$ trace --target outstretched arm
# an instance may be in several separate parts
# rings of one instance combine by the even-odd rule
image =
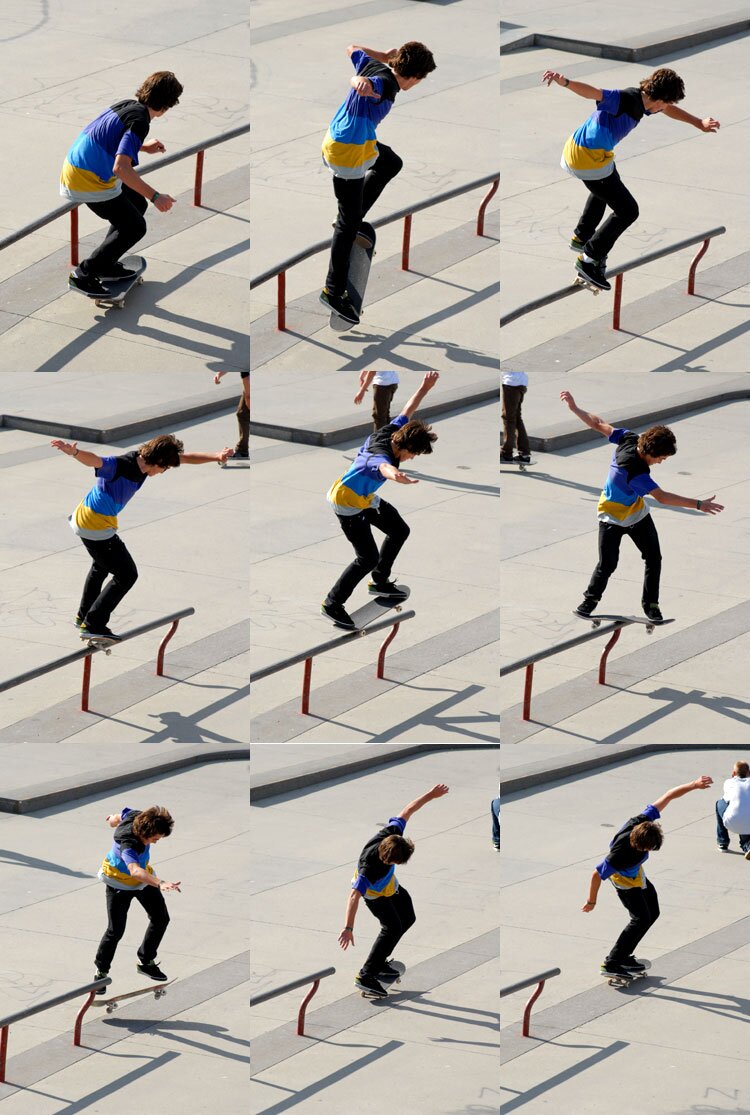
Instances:
[[[225,447],[222,451],[213,453],[180,453],[180,464],[201,464],[219,461],[223,462],[234,455],[234,450],[229,447]]]
[[[395,58],[398,52],[398,48],[392,48],[386,52],[374,50],[363,45],[355,44],[350,44],[347,48],[347,54],[351,57],[352,53],[359,50],[366,54],[369,58],[382,63],[387,64]]]
[[[691,497],[685,497],[656,488],[648,494],[662,505],[682,507],[696,510],[713,515],[723,510],[725,506],[714,502],[715,496],[705,499],[699,499]]]
[[[449,792],[449,787],[444,784],[436,784],[432,789],[420,797],[409,803],[401,812],[398,816],[405,821],[408,821],[413,814],[429,801],[443,796]]]
[[[548,70],[542,75],[542,82],[546,83],[548,87],[553,83],[561,86],[581,97],[587,99],[601,100],[603,95],[603,90],[583,82],[574,81],[557,72]]]
[[[348,898],[345,915],[345,926],[339,936],[338,941],[341,947],[346,950],[350,944],[354,946],[354,937],[353,932],[357,910],[361,896],[359,891],[352,889]]]
[[[583,410],[577,406],[571,393],[563,390],[560,394],[560,398],[579,419],[585,424],[609,439],[613,431],[614,427],[597,416]]]
[[[707,789],[714,783],[710,776],[704,775],[691,782],[675,787],[668,791],[653,802],[654,807],[661,813],[670,802],[694,790],[703,789]]]
[[[421,402],[426,395],[434,386],[440,377],[438,371],[428,371],[424,376],[421,385],[411,398],[407,401],[406,405],[402,408],[400,413],[411,418],[418,408]]]
[[[78,449],[77,442],[71,443],[65,441],[61,439],[53,439],[50,444],[65,455],[72,457],[86,467],[100,468],[103,464],[103,459],[99,456],[88,451]]]
[[[680,108],[676,105],[672,104],[666,106],[663,110],[663,115],[675,120],[689,124],[706,133],[714,133],[720,129],[720,122],[711,117],[705,118],[700,118],[695,116]]]
[[[359,381],[359,389],[354,398],[354,404],[360,405],[366,393],[376,374],[376,370],[364,370],[360,372]]]

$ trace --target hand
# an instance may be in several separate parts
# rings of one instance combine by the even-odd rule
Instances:
[[[574,399],[572,395],[569,391],[565,390],[560,392],[560,398],[572,411],[576,405]]]
[[[230,458],[234,456],[234,449],[229,447],[225,447],[221,452],[216,455],[216,461],[223,462]]]
[[[397,483],[406,484],[415,484],[419,482],[418,479],[409,477],[404,472],[397,471],[393,477],[393,478]]]
[[[173,882],[168,882],[162,880],[159,885],[159,890],[174,891],[180,892],[181,881]]]
[[[142,144],[141,150],[149,154],[161,153],[165,153],[166,149],[162,142],[158,140],[155,140],[147,144]]]
[[[217,372],[214,376],[214,383],[218,385],[221,383],[222,378],[225,373],[221,372]]]
[[[542,76],[542,82],[545,83],[549,87],[553,82],[558,85],[565,86],[565,76],[555,71],[547,70]]]
[[[386,62],[390,62],[397,56],[399,48],[392,48],[385,53],[384,57],[385,55]]]
[[[588,913],[592,911],[597,903],[593,902],[587,902],[582,906],[582,912]]]
[[[426,391],[431,389],[439,379],[439,373],[436,371],[429,371],[424,375],[421,387],[421,390]]]
[[[354,403],[359,406],[362,402],[365,394],[365,390],[361,390],[354,396]]]
[[[379,95],[375,91],[370,80],[364,77],[358,77],[353,80],[352,85],[358,95],[367,98],[379,99]]]
[[[343,929],[338,938],[338,942],[342,949],[346,950],[350,945],[355,946],[353,930]]]
[[[156,209],[161,212],[168,212],[175,203],[175,199],[169,195],[165,194],[160,194],[153,203]]]
[[[696,779],[693,785],[695,789],[707,789],[714,783],[711,777],[707,775],[703,775]]]
[[[75,455],[78,443],[77,442],[69,443],[61,439],[55,439],[50,442],[51,446],[62,452],[66,455]]]
[[[719,121],[709,117],[710,118],[705,118],[700,121],[700,131],[707,133],[714,133],[718,131],[720,127]]]
[[[446,795],[449,791],[449,787],[444,784],[436,784],[429,792],[431,798],[435,799]]]
[[[706,500],[701,500],[701,505],[699,509],[701,511],[712,515],[718,513],[724,509],[724,505],[713,502],[715,495]]]

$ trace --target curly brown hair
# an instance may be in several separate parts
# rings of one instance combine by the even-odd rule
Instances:
[[[148,76],[136,92],[135,97],[140,103],[153,110],[158,111],[171,108],[177,104],[184,88],[172,71],[158,71]]]
[[[684,99],[685,93],[684,82],[675,71],[669,68],[663,67],[654,71],[649,77],[642,80],[639,84],[640,91],[651,99],[657,101],[662,101],[672,104]]]
[[[409,41],[401,46],[390,65],[393,71],[399,76],[406,78],[415,77],[422,79],[435,70],[436,66],[432,52],[422,43],[417,41]]]
[[[415,455],[432,454],[432,445],[437,439],[438,435],[432,432],[432,427],[419,420],[415,419],[408,422],[395,433],[392,438],[392,443],[395,449],[406,451]]]
[[[664,837],[662,828],[657,822],[645,821],[635,826],[631,831],[629,838],[631,846],[638,851],[650,851],[659,850],[662,846]]]
[[[378,848],[379,857],[384,864],[405,864],[410,858],[414,850],[414,843],[408,838],[394,834],[386,837],[379,843]]]
[[[173,829],[174,821],[171,815],[165,807],[153,806],[138,813],[133,822],[132,830],[135,836],[141,839],[157,836],[165,837],[170,835]]]
[[[640,454],[653,457],[672,456],[676,454],[676,439],[674,433],[668,426],[658,425],[649,428],[638,437],[637,448]]]
[[[157,465],[166,468],[175,468],[180,466],[180,455],[184,449],[183,442],[172,435],[159,435],[140,446],[138,452],[146,464]]]

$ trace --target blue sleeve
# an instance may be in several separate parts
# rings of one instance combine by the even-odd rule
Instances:
[[[358,874],[357,878],[352,885],[352,889],[357,891],[360,895],[364,897],[369,885],[367,880],[362,874]]]
[[[659,486],[649,474],[644,473],[631,479],[630,484],[631,488],[638,494],[642,496],[647,494],[655,489]]]
[[[406,424],[411,420],[408,415],[402,414],[392,421],[391,425],[400,428]]]
[[[595,869],[603,882],[615,872],[615,870],[606,858],[597,864]]]
[[[122,154],[130,158],[135,166],[138,162],[138,157],[143,141],[133,130],[128,130],[123,135],[118,146],[116,155]]]
[[[615,444],[619,444],[622,440],[625,434],[631,432],[624,428],[614,428],[611,435],[609,436],[608,441]]]
[[[95,469],[95,475],[99,478],[106,480],[110,480],[114,479],[117,473],[117,458],[113,456],[102,458],[102,465]]]
[[[121,848],[120,857],[127,864],[132,864],[140,866],[140,857],[132,848],[124,847],[126,848]]]
[[[406,825],[406,820],[401,817],[391,817],[388,822],[388,825],[397,827],[399,830],[399,835],[403,835]]]
[[[643,809],[642,815],[648,820],[654,821],[659,820],[661,815],[658,809],[654,805],[650,804]]]
[[[352,64],[355,69],[355,73],[360,74],[365,65],[372,60],[364,51],[358,49],[353,52],[350,57]]]
[[[602,98],[596,102],[598,109],[611,114],[616,114],[620,105],[620,90],[602,89]]]

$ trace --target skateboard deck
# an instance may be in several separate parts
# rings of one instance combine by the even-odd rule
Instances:
[[[128,992],[114,995],[107,998],[95,998],[91,1005],[105,1007],[108,1014],[116,1010],[119,1003],[128,999],[151,993],[156,1001],[166,995],[166,988],[175,982],[177,977],[168,981],[157,983]]]
[[[537,463],[536,459],[527,462],[523,462],[515,460],[505,460],[500,457],[500,466],[506,468],[513,467],[519,469],[519,471],[524,472],[529,467]]]
[[[387,961],[393,969],[398,969],[398,974],[393,976],[382,975],[378,977],[380,982],[388,986],[394,983],[400,983],[402,977],[406,971],[406,967],[403,962],[392,960]]]
[[[132,288],[143,283],[143,275],[147,266],[146,260],[142,256],[132,255],[125,257],[120,261],[124,267],[134,270],[136,274],[133,279],[125,280],[100,280],[106,293],[102,294],[92,294],[80,289],[70,277],[68,283],[69,289],[94,301],[96,307],[109,308],[116,306],[123,310],[127,294]]]
[[[592,292],[596,296],[603,292],[604,288],[599,287],[583,276],[578,273],[573,285],[577,287],[583,287]]]
[[[218,461],[219,467],[224,468],[233,468],[235,469],[250,468],[250,461],[248,457],[239,457],[237,458],[230,458],[225,461]]]
[[[606,979],[609,986],[614,987],[629,987],[632,983],[646,975],[646,972],[633,972],[627,975],[614,975],[600,969],[600,974]],[[650,962],[642,962],[647,964],[647,968],[650,968]]]
[[[361,314],[364,297],[373,255],[375,254],[376,232],[370,223],[363,222],[352,246],[347,282],[347,288],[351,302],[358,314]],[[355,324],[340,317],[335,311],[331,311],[329,320],[330,328],[338,332],[350,331]]]
[[[370,624],[383,617],[392,610],[400,613],[403,605],[410,595],[410,587],[403,585],[397,585],[407,594],[401,599],[397,599],[376,596],[360,608],[351,613],[351,617],[355,624],[357,632],[362,632]]]
[[[643,616],[637,616],[616,614],[593,613],[588,616],[583,616],[574,610],[573,613],[578,618],[591,622],[593,628],[598,628],[603,621],[625,620],[645,626],[648,634],[652,634],[655,627],[661,627],[674,621],[674,618],[666,618],[660,623],[656,623]]]
[[[102,651],[107,655],[111,654],[112,647],[118,644],[120,640],[113,640],[106,637],[92,637],[81,634],[80,637],[82,641],[88,644],[88,646],[95,648]]]

